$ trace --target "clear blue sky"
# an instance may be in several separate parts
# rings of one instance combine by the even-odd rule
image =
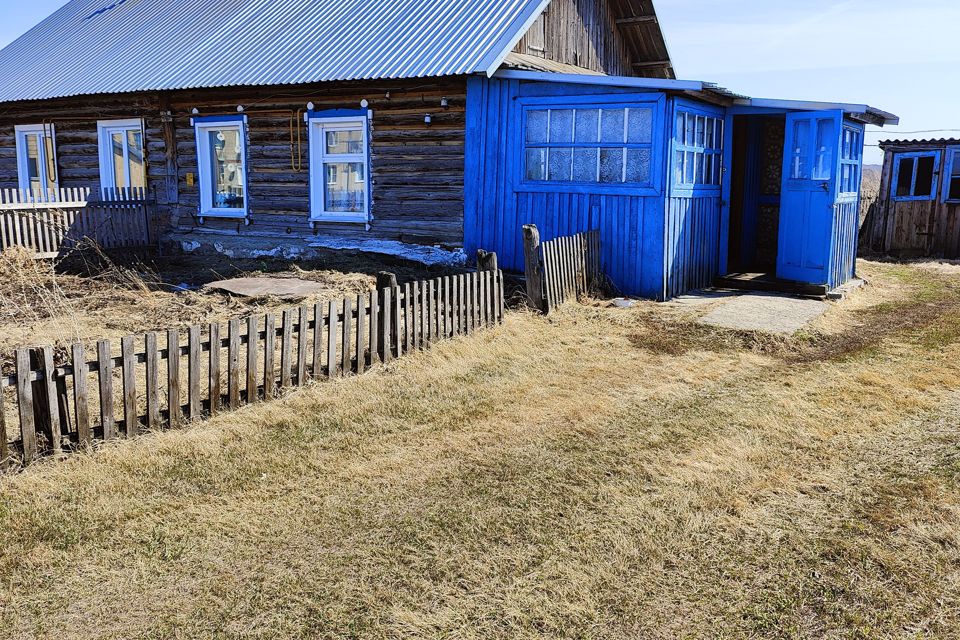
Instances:
[[[655,0],[678,73],[683,78],[716,82],[738,92],[758,97],[866,103],[901,116],[902,126],[869,133],[868,145],[888,136],[919,137],[960,136],[960,132],[941,131],[913,135],[896,131],[960,129],[960,38],[955,34],[960,22],[960,1],[948,0]],[[5,18],[0,25],[0,46],[5,45],[63,4],[64,0],[3,0]],[[867,162],[880,162],[879,150],[868,149]],[[883,40],[883,34],[896,32],[896,42]]]

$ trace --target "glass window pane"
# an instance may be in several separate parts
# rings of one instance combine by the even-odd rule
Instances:
[[[569,143],[573,141],[573,135],[574,113],[572,109],[550,110],[549,140],[552,143]]]
[[[835,125],[833,119],[819,119],[817,123],[816,155],[813,176],[813,180],[830,180],[833,176],[833,145],[836,144],[835,135]]]
[[[688,184],[695,184],[696,168],[696,153],[687,151],[685,159],[685,177],[684,182]]]
[[[933,188],[934,174],[935,158],[931,156],[918,157],[917,165],[915,187],[913,195],[919,197],[928,197],[932,195]]]
[[[696,145],[700,147],[705,147],[705,120],[704,116],[696,116]]]
[[[792,159],[791,166],[791,179],[806,179],[810,177],[810,120],[799,120],[794,123],[793,148],[791,155]]]
[[[29,187],[32,192],[42,189],[42,185],[40,173],[39,136],[35,134],[27,134],[25,138],[26,144],[26,156],[27,174],[29,183]]]
[[[124,159],[124,154],[125,138],[122,133],[118,131],[111,135],[111,142],[114,183],[115,187],[120,188],[125,188],[129,186],[126,179],[126,167]]]
[[[214,182],[214,191],[212,201],[214,208],[237,209],[244,208],[245,197],[243,161],[241,147],[240,132],[238,128],[224,128],[207,131],[210,156],[211,172]]]
[[[903,197],[911,195],[912,184],[914,168],[914,158],[901,158],[897,178],[897,184],[896,195]]]
[[[696,123],[695,118],[692,114],[687,114],[685,120],[685,132],[684,137],[686,145],[691,146],[695,144],[695,133]]]
[[[624,181],[624,151],[622,148],[601,149],[600,154],[600,183],[619,183]]]
[[[723,162],[721,154],[717,154],[715,157],[714,167],[713,182],[714,185],[722,185],[722,164]]]
[[[707,118],[706,123],[706,142],[705,146],[708,148],[716,148],[717,146],[715,142],[715,118]]]
[[[526,139],[527,143],[543,143],[547,142],[549,114],[548,110],[532,110],[527,112]]]
[[[955,177],[951,179],[948,198],[951,200],[960,200],[960,177]]]
[[[549,150],[548,159],[549,164],[548,171],[548,179],[551,181],[570,181],[572,173],[572,150],[568,148],[553,148]]]
[[[324,193],[324,211],[334,213],[363,213],[365,208],[365,194],[366,190],[365,171],[363,163],[326,163],[325,168],[326,178]]]
[[[599,125],[600,113],[599,109],[577,109],[576,114],[575,141],[581,143],[594,143],[599,141]]]
[[[953,154],[951,175],[956,177],[960,177],[960,151],[954,151]]]
[[[526,179],[533,181],[543,181],[547,179],[547,150],[544,148],[530,148],[526,150]]]
[[[653,116],[652,110],[647,108],[630,108],[628,112],[627,143],[647,144],[652,142]]]
[[[628,149],[626,159],[626,182],[631,183],[648,183],[650,180],[651,164],[651,149]]]
[[[605,109],[602,111],[601,128],[601,142],[608,143],[623,143],[625,140],[625,109]]]
[[[142,133],[140,130],[129,130],[127,133],[127,141],[129,162],[130,180],[130,187],[139,188],[145,187],[145,174],[144,155]]]
[[[675,158],[675,182],[678,184],[683,184],[685,175],[684,168],[684,161],[685,155],[683,151],[677,151]]]
[[[363,138],[362,131],[357,129],[349,130],[330,130],[326,131],[326,154],[330,155],[343,154],[349,154],[356,155],[363,154]]]
[[[578,148],[573,150],[573,180],[577,182],[596,182],[598,177],[598,164],[599,148]]]
[[[675,135],[676,141],[681,145],[685,144],[685,114],[682,112],[678,112],[677,117]]]

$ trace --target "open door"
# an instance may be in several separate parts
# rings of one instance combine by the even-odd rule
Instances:
[[[787,114],[778,245],[777,276],[783,279],[815,284],[826,284],[829,280],[829,271],[834,215],[839,196],[838,171],[839,144],[842,130],[843,111],[819,111]]]

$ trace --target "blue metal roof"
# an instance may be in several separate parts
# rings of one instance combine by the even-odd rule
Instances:
[[[250,86],[365,79],[400,78],[492,73],[550,0],[73,0],[0,52],[0,102],[110,93],[245,85]]]

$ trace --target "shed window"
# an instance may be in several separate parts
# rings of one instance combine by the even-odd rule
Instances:
[[[722,177],[723,129],[724,124],[721,118],[685,110],[677,110],[674,136],[674,181],[677,186],[683,188],[691,188],[705,186],[709,187],[720,186]]]
[[[98,132],[101,187],[106,189],[142,188],[146,186],[146,170],[145,166],[143,124],[140,119],[130,120],[98,121]]]
[[[579,106],[575,108],[531,108],[526,111],[525,130],[524,177],[528,182],[649,186],[652,182],[652,159],[654,110],[652,106],[621,107]]]
[[[15,127],[15,131],[19,189],[35,195],[58,189],[58,182],[54,125],[24,125]]]
[[[224,118],[197,119],[195,123],[197,143],[200,192],[200,215],[207,217],[246,217],[248,209],[246,182],[246,159],[245,118]]]
[[[939,152],[923,152],[921,153],[912,153],[896,154],[894,164],[894,174],[895,180],[893,191],[895,199],[906,200],[925,200],[934,199],[936,191],[936,174],[939,163]]]
[[[369,190],[368,186],[369,164],[367,115],[364,113],[353,117],[325,117],[321,114],[310,117],[311,189],[311,219],[321,221],[367,222],[369,213]]]
[[[960,202],[960,149],[955,148],[948,150],[948,168],[945,200],[949,202]]]
[[[845,193],[859,193],[861,180],[863,140],[862,132],[856,128],[845,126],[843,132],[840,164],[841,168],[841,177],[840,192]]]

